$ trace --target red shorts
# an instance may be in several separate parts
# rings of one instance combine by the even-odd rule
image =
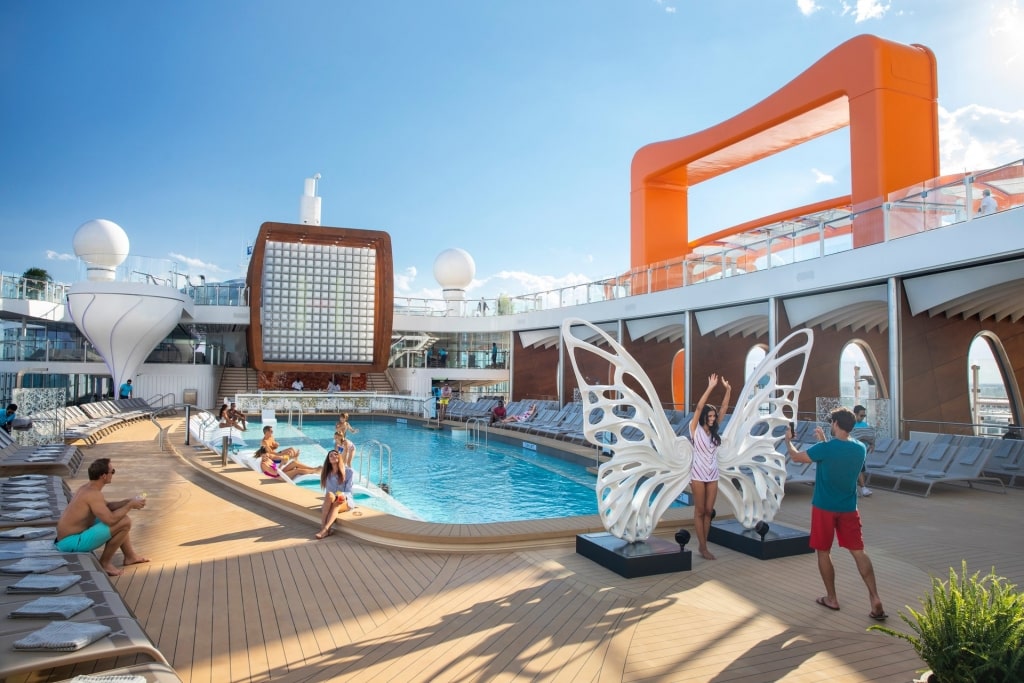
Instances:
[[[809,545],[813,550],[827,551],[831,549],[835,537],[840,547],[850,550],[862,550],[864,546],[861,519],[858,511],[844,512],[832,512],[820,509],[812,506],[811,529],[809,541]]]

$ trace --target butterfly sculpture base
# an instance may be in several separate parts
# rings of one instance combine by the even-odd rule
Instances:
[[[713,522],[708,535],[708,542],[763,560],[773,559],[811,553],[808,532],[788,527],[773,521],[763,539],[755,529],[746,529],[736,520],[724,520],[720,522]]]
[[[652,536],[644,541],[631,543],[606,532],[598,533],[578,534],[576,538],[576,552],[602,566],[626,578],[635,578],[660,574],[692,570],[691,552],[683,548],[677,543]]]

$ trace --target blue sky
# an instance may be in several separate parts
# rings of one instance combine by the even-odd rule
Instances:
[[[446,247],[463,247],[477,262],[469,297],[531,292],[616,274],[629,266],[629,167],[633,153],[643,145],[700,131],[758,103],[847,38],[863,33],[930,47],[937,55],[943,172],[989,167],[1024,157],[1024,9],[1017,0],[717,0],[713,3],[682,0],[393,0],[389,2],[188,0],[167,3],[6,0],[0,4],[0,228],[5,238],[0,270],[13,274],[37,265],[65,282],[78,278],[70,241],[79,224],[94,218],[112,219],[129,233],[132,255],[176,259],[184,270],[216,281],[240,276],[244,249],[264,221],[296,222],[304,178],[322,173],[323,225],[385,230],[393,237],[397,295],[440,297],[432,263]],[[690,211],[691,237],[849,190],[848,138],[839,132],[692,189]]]

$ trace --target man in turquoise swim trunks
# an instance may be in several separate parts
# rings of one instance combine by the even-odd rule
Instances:
[[[107,457],[93,461],[88,470],[89,482],[81,487],[73,496],[57,524],[57,539],[54,544],[62,552],[90,552],[105,544],[100,560],[101,565],[109,576],[120,576],[124,571],[113,565],[113,556],[119,548],[123,553],[125,566],[150,561],[136,553],[130,542],[129,535],[131,524],[128,514],[131,510],[145,508],[146,502],[144,495],[115,502],[107,502],[102,495],[102,488],[111,481],[116,471]]]

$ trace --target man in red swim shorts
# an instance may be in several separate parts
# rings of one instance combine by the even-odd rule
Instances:
[[[830,552],[834,538],[838,540],[839,546],[848,549],[868,590],[871,607],[870,618],[881,621],[888,618],[877,590],[872,563],[864,549],[861,520],[857,507],[857,481],[866,457],[866,450],[863,444],[848,437],[856,422],[853,412],[846,408],[833,410],[829,419],[832,439],[826,442],[824,431],[820,426],[816,428],[817,443],[804,452],[798,451],[792,443],[792,434],[787,430],[786,441],[790,458],[797,463],[816,462],[816,475],[812,506],[811,528],[809,545],[816,553],[818,566],[827,594],[817,599],[817,603],[831,610],[840,610],[835,587],[835,571]]]

